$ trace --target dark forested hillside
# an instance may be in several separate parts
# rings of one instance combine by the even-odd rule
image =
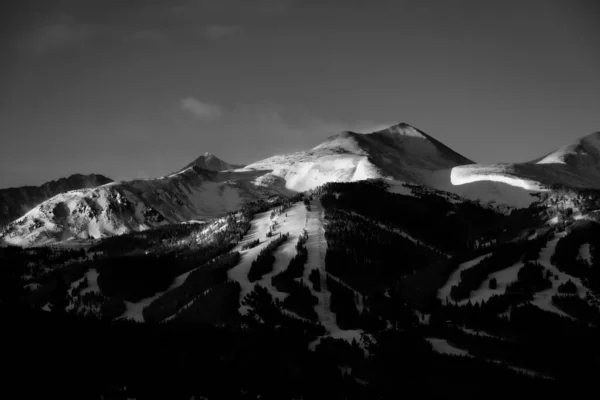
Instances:
[[[570,210],[559,205],[573,193],[547,194],[529,208],[503,213],[435,191],[414,189],[412,196],[389,193],[383,181],[329,184],[291,199],[275,198],[248,204],[238,211],[208,222],[172,225],[109,238],[77,247],[0,248],[0,307],[7,344],[18,351],[6,352],[5,397],[17,390],[21,398],[49,397],[81,399],[256,399],[392,399],[417,394],[424,397],[532,394],[557,397],[593,388],[600,365],[600,310],[598,284],[600,246],[592,192]],[[246,265],[243,280],[230,272]]]

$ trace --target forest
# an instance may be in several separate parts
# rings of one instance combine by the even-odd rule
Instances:
[[[552,398],[591,388],[600,369],[599,308],[593,304],[597,276],[591,271],[600,258],[595,225],[579,221],[546,229],[540,221],[549,216],[539,208],[554,201],[550,195],[530,208],[508,214],[452,201],[425,190],[412,197],[388,193],[383,182],[371,181],[348,184],[330,184],[292,199],[277,198],[251,203],[220,219],[197,224],[174,225],[102,240],[86,249],[34,248],[0,248],[0,305],[7,341],[19,351],[6,353],[5,361],[9,367],[3,387],[8,396],[14,389],[24,398],[49,397],[81,399],[182,399],[199,398],[256,399],[393,399],[416,392],[425,397],[447,397],[449,392],[470,397],[493,390],[494,395],[532,394]],[[269,211],[274,218],[301,200],[310,209],[314,201],[320,201],[325,211],[326,273],[307,271],[309,237],[305,230],[297,238],[295,253],[284,271],[271,277],[271,284],[288,296],[280,302],[258,281],[273,269],[274,253],[283,244],[296,238],[282,234],[249,242],[246,251],[269,239],[252,271],[256,287],[241,299],[241,285],[228,279],[228,271],[239,263],[241,254],[233,249],[249,231],[254,214]],[[517,262],[523,263],[514,282],[504,291],[480,302],[442,304],[436,293],[461,263],[490,254],[462,275],[454,300],[464,299],[493,273]],[[560,235],[552,263],[575,278],[562,282],[549,304],[568,315],[545,311],[531,302],[556,279],[536,262],[542,249],[554,235]],[[328,337],[314,309],[318,301],[311,290],[331,292],[331,308],[340,329],[361,330],[360,340],[349,341]],[[180,280],[183,275],[187,279],[143,309],[144,324],[120,319],[127,301],[136,301],[161,292]],[[451,356],[435,352],[430,338],[442,339],[469,355]],[[579,256],[582,244],[589,244],[591,260],[589,265]],[[591,290],[582,294],[577,277]],[[55,368],[57,361],[75,368]],[[37,384],[19,384],[24,379]],[[308,286],[300,279],[308,275]]]

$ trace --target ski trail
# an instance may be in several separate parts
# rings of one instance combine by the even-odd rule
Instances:
[[[552,240],[548,241],[546,246],[541,251],[538,261],[542,266],[550,271],[557,278],[556,280],[552,279],[552,287],[543,291],[535,293],[532,303],[543,310],[556,313],[573,319],[573,317],[556,307],[552,302],[552,296],[558,293],[558,287],[562,284],[570,280],[577,286],[577,293],[580,297],[584,297],[588,292],[587,288],[582,283],[580,279],[564,273],[551,263],[551,258],[555,251],[558,241],[566,235],[563,233],[555,236]]]
[[[271,283],[271,278],[275,275],[287,269],[291,260],[297,253],[296,246],[299,240],[305,225],[307,212],[303,202],[296,203],[282,215],[277,217],[280,224],[279,231],[283,233],[289,233],[289,239],[280,246],[274,253],[275,260],[272,271],[264,275],[258,283],[267,289],[274,299],[283,301],[289,294],[277,290]]]
[[[358,291],[343,281],[339,278],[335,276],[330,273],[327,273],[328,277],[335,281],[342,286],[354,293],[355,297],[355,303],[360,314],[362,314],[364,307],[364,298],[363,294]]]
[[[445,257],[450,259],[451,255],[433,246],[427,244],[416,238],[404,231],[398,228],[391,227],[381,222],[375,221],[355,212],[351,211],[347,213],[349,213],[353,216],[363,219],[365,221],[376,225],[383,229],[401,236],[417,245],[424,247],[435,253],[441,253]]]
[[[283,300],[287,297],[287,293],[279,292],[271,283],[271,277],[287,268],[291,259],[297,252],[295,246],[306,224],[307,214],[306,208],[301,201],[293,205],[281,215],[277,215],[272,220],[270,216],[272,210],[257,214],[251,223],[251,228],[248,233],[233,251],[241,251],[241,261],[228,272],[229,278],[240,283],[241,288],[239,313],[245,315],[249,308],[241,303],[245,296],[253,290],[255,285],[258,284],[266,288],[274,299]],[[248,273],[253,262],[261,251],[272,241],[276,239],[277,235],[267,238],[267,233],[271,224],[276,222],[278,226],[275,232],[289,235],[289,239],[276,249],[273,253],[275,260],[272,271],[266,274],[259,280],[255,282],[249,282]],[[242,250],[243,245],[258,238],[262,242],[252,249]]]
[[[244,298],[254,287],[254,283],[250,282],[248,278],[248,274],[251,264],[261,251],[274,238],[267,238],[266,234],[269,230],[271,210],[256,214],[251,222],[251,228],[248,233],[233,251],[240,251],[241,255],[241,260],[237,265],[228,271],[229,278],[239,283],[241,287],[240,298],[240,306],[239,311],[243,316],[248,312],[248,307],[241,304]],[[253,248],[246,250],[241,250],[242,246],[258,238],[261,242]]]
[[[331,302],[331,294],[327,288],[327,273],[325,269],[326,243],[324,227],[324,211],[321,206],[319,200],[311,202],[311,211],[307,213],[306,227],[308,234],[308,239],[306,244],[308,252],[308,259],[303,278],[314,296],[318,298],[318,303],[314,308],[319,318],[319,320],[329,334],[340,331],[337,324],[335,315],[331,310],[330,306]],[[317,269],[320,274],[320,280],[321,290],[316,292],[308,278],[310,273],[313,269]]]

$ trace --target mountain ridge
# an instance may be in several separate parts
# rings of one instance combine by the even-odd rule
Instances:
[[[0,227],[5,225],[16,219],[37,205],[50,198],[62,192],[78,189],[94,187],[113,182],[113,180],[100,174],[73,174],[69,176],[46,182],[39,186],[32,185],[0,189]]]
[[[568,155],[571,165],[546,163],[478,164],[458,153],[431,136],[406,123],[399,123],[382,130],[364,134],[346,131],[330,136],[310,150],[274,156],[241,167],[227,163],[209,153],[205,153],[178,172],[159,178],[107,184],[101,187],[64,193],[48,200],[11,224],[0,234],[3,240],[15,244],[51,243],[58,240],[96,238],[191,220],[208,220],[236,210],[249,201],[263,199],[276,195],[286,196],[315,189],[329,182],[350,182],[374,179],[383,179],[393,183],[394,190],[404,193],[403,182],[455,194],[466,200],[501,206],[508,209],[527,207],[536,201],[535,193],[551,190],[554,185],[600,188],[600,179],[578,167],[579,146],[566,146],[562,154]],[[584,156],[590,158],[585,165],[600,166],[600,154],[590,149]],[[66,208],[68,217],[56,216],[53,211]],[[593,139],[581,140],[586,144]]]

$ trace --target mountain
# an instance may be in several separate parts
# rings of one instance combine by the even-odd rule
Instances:
[[[206,221],[236,210],[246,203],[278,195],[287,196],[317,188],[329,182],[352,182],[373,179],[383,179],[391,183],[391,192],[407,193],[406,183],[441,192],[449,193],[464,201],[474,201],[509,212],[515,208],[525,208],[538,201],[538,195],[555,187],[600,188],[600,141],[598,133],[586,136],[575,143],[531,162],[507,164],[478,164],[459,154],[429,135],[405,123],[400,123],[366,135],[347,131],[331,136],[310,150],[275,156],[240,167],[223,161],[207,152],[176,173],[155,179],[113,183],[95,188],[62,193],[46,201],[6,227],[0,234],[1,241],[11,244],[28,245],[104,237],[192,220]]]
[[[220,171],[236,169],[244,167],[241,165],[236,165],[228,163],[220,159],[214,155],[207,152],[185,166],[185,167],[178,171],[179,172],[191,167],[194,166],[211,171]]]
[[[592,388],[599,369],[600,283],[600,190],[561,189],[541,192],[535,205],[505,214],[420,185],[406,185],[404,194],[392,193],[393,181],[380,179],[349,182],[330,182],[307,194],[251,201],[229,215],[198,223],[166,225],[67,247],[0,248],[0,304],[8,342],[22,350],[5,355],[9,365],[23,365],[33,360],[78,359],[81,366],[70,371],[71,384],[64,386],[64,369],[33,369],[29,376],[39,384],[19,389],[25,398],[37,398],[35,391],[56,394],[58,398],[80,398],[82,392],[119,398],[160,398],[395,399],[405,393],[419,393],[429,397],[444,397],[449,392],[478,396],[487,389],[508,398],[517,391],[547,396]],[[21,382],[8,375],[7,384]],[[79,359],[82,347],[88,356]],[[98,381],[90,390],[91,377]]]
[[[504,397],[530,392],[545,397],[593,388],[600,362],[600,190],[586,187],[593,184],[594,153],[587,140],[528,163],[485,165],[472,162],[415,128],[401,124],[371,134],[339,133],[308,151],[272,157],[241,168],[212,171],[196,165],[157,179],[117,182],[61,193],[35,207],[2,231],[4,243],[24,246],[0,247],[0,306],[10,345],[22,350],[4,360],[22,370],[34,360],[77,360],[83,367],[70,370],[70,385],[64,385],[64,370],[48,368],[30,374],[37,384],[18,389],[28,399],[56,393],[58,398],[80,398],[82,392],[96,398],[169,398],[394,399],[413,392],[436,398],[455,393],[479,396],[489,390]],[[491,200],[521,207],[490,207]],[[569,186],[568,173],[579,179]]]
[[[192,220],[205,220],[236,210],[248,201],[267,198],[274,195],[287,195],[312,189],[330,181],[352,181],[385,178],[425,185],[434,171],[472,162],[426,134],[402,122],[384,130],[366,134],[345,132],[332,136],[309,151],[272,157],[238,169],[207,152],[178,172],[161,178],[108,184],[94,189],[73,191],[62,193],[40,205],[7,227],[1,235],[5,243],[24,245],[48,243],[73,239],[84,240],[143,230],[161,225]]]
[[[600,131],[583,137],[571,144],[556,150],[547,155],[531,161],[519,163],[475,164],[458,166],[448,170],[438,171],[435,181],[431,184],[439,189],[447,190],[465,197],[482,200],[487,202],[492,201],[521,207],[529,205],[534,199],[531,194],[543,191],[547,191],[556,186],[596,189],[600,188]]]
[[[192,220],[207,220],[238,209],[246,202],[279,194],[286,195],[290,193],[275,182],[268,188],[257,186],[252,182],[261,174],[244,171],[239,172],[233,171],[216,172],[193,166],[180,172],[156,179],[109,183],[95,188],[74,190],[59,194],[32,209],[23,216],[10,224],[0,233],[7,244],[20,245],[46,244],[70,240],[87,240],[122,234],[133,231],[143,231],[149,228]]]
[[[270,171],[268,175],[285,179],[286,188],[299,192],[312,189],[325,183],[333,181],[354,181],[378,178],[386,178],[413,183],[424,184],[428,182],[430,174],[437,170],[472,163],[473,162],[453,151],[430,136],[407,124],[401,123],[383,130],[367,134],[361,134],[347,131],[330,137],[325,141],[308,151],[268,158],[246,166],[245,170],[257,170]]]
[[[21,216],[37,205],[54,196],[61,193],[76,189],[91,188],[111,182],[112,180],[104,176],[96,174],[85,175],[79,174],[75,174],[68,177],[47,182],[40,186],[27,186],[14,188],[0,189],[0,228]]]

